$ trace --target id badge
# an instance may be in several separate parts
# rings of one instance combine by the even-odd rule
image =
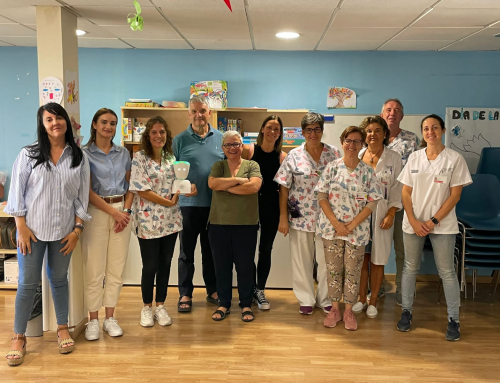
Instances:
[[[367,198],[367,193],[363,192],[358,192],[356,196],[356,200],[359,201],[365,201]]]
[[[447,183],[447,176],[445,175],[436,175],[438,176],[434,176],[434,183],[444,184]]]

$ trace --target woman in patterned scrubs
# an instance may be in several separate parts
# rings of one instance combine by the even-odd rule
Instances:
[[[340,158],[340,153],[336,147],[321,142],[324,126],[324,119],[322,115],[315,113],[307,113],[301,121],[302,133],[305,138],[305,143],[291,151],[282,163],[274,179],[280,186],[280,219],[278,231],[286,236],[290,232],[290,242],[292,266],[293,290],[300,305],[299,312],[305,315],[312,314],[315,305],[328,312],[331,306],[328,297],[328,290],[326,282],[326,269],[321,240],[315,240],[316,223],[319,211],[317,198],[317,194],[314,189],[319,178],[328,163]],[[318,288],[315,296],[313,272],[315,258],[318,265],[317,272]]]
[[[135,232],[138,238],[143,265],[141,280],[141,289],[144,306],[142,310],[140,324],[144,327],[152,327],[156,318],[159,325],[168,327],[172,322],[164,305],[167,293],[171,262],[178,233],[182,228],[182,216],[178,203],[178,192],[172,195],[172,185],[175,178],[173,164],[175,160],[172,149],[172,136],[163,117],[156,116],[150,119],[147,123],[141,141],[141,150],[134,155],[132,162],[130,185],[129,190],[135,193],[132,209],[134,218]],[[152,305],[155,279],[156,277],[156,294],[155,298],[156,306],[153,311]],[[192,193],[187,196],[196,194],[196,188],[194,183]]]
[[[376,201],[383,198],[381,186],[376,177],[373,169],[357,157],[366,139],[366,134],[364,130],[354,125],[345,129],[340,138],[344,153],[343,157],[328,164],[315,188],[318,193],[318,200],[322,210],[319,216],[316,231],[323,241],[325,258],[327,271],[328,293],[333,305],[324,322],[324,327],[335,327],[338,322],[344,320],[346,330],[356,330],[358,325],[351,307],[357,302],[361,272],[364,256],[364,249],[370,238],[369,228],[370,222],[368,218],[376,207]],[[346,309],[341,317],[339,303],[343,296]]]

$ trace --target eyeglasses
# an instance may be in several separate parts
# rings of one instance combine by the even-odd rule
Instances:
[[[239,143],[235,142],[236,143],[231,143],[223,144],[222,146],[227,149],[234,148],[239,148],[242,144],[243,143]]]
[[[345,139],[344,142],[344,143],[348,145],[351,144],[355,144],[353,145],[358,146],[362,144],[362,141],[360,140]]]
[[[315,127],[317,128],[305,128],[304,127],[303,132],[307,134],[312,134],[310,133],[314,132],[318,134],[322,132],[322,129],[319,127]]]

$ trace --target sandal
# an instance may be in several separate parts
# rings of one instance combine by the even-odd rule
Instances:
[[[213,298],[211,295],[207,295],[206,300],[209,303],[211,303],[217,306],[220,306],[220,302],[218,298]]]
[[[17,350],[10,350],[6,356],[7,362],[9,366],[16,366],[21,364],[24,362],[24,358],[26,353],[26,345],[27,341],[25,335],[17,335],[16,337],[12,337],[11,341],[12,340],[24,340],[24,344],[22,349],[21,351]],[[16,358],[9,358],[9,356],[13,356]]]
[[[254,315],[252,311],[248,310],[242,312],[242,321],[246,322],[250,322],[254,320]],[[245,319],[245,316],[251,316],[251,318],[249,319]]]
[[[75,341],[70,337],[71,338],[66,338],[60,341],[58,341],[59,350],[60,354],[68,354],[75,350]],[[61,327],[57,329],[57,336],[59,340],[59,331],[64,330],[69,330],[75,328],[75,326],[68,327],[66,324],[64,327]]]
[[[179,297],[178,304],[177,303],[178,311],[179,312],[191,312],[192,308],[192,300],[187,301],[183,301],[181,302],[182,297]],[[186,305],[189,307],[179,307],[182,305]]]
[[[228,309],[225,311],[217,309],[212,315],[212,319],[215,321],[220,321],[224,320],[226,316],[230,314],[230,309]],[[214,318],[213,315],[214,315],[216,314],[220,315],[220,318]]]

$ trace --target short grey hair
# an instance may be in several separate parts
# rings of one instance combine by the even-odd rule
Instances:
[[[225,140],[231,137],[236,136],[240,141],[242,144],[242,138],[240,134],[236,131],[226,131],[223,135],[222,140],[222,144],[224,144]]]
[[[201,103],[205,105],[210,108],[209,102],[208,102],[207,98],[202,95],[194,95],[190,98],[189,103],[190,104],[197,102]]]
[[[404,108],[402,102],[397,98],[389,98],[391,99],[387,99],[383,104],[381,112],[382,114],[384,111],[385,105],[390,102],[394,102],[398,103],[401,107],[401,111],[404,116]]]
[[[322,131],[324,128],[324,120],[325,122],[323,115],[322,115],[318,113],[310,112],[305,114],[301,121],[301,128],[304,129],[309,125],[318,123]]]

